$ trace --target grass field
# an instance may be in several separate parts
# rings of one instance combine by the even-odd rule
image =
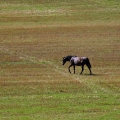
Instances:
[[[118,0],[67,0],[57,0],[59,1],[51,0],[1,0],[0,3],[0,120],[73,120],[119,120],[120,116],[120,1]],[[92,65],[92,69],[93,75],[89,75],[89,72],[86,66],[83,75],[79,75],[82,67],[76,67],[76,74],[70,74],[69,74],[68,70],[69,62],[62,66],[62,57],[67,56],[68,55],[86,56],[89,58]],[[71,68],[72,73],[73,73],[73,69]]]

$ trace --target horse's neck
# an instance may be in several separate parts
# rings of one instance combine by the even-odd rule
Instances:
[[[68,61],[70,61],[73,56],[69,56]]]

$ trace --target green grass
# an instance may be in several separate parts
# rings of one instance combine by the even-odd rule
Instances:
[[[119,50],[120,42],[120,22],[120,4],[119,0],[77,0],[75,1],[71,0],[67,1],[61,0],[56,1],[52,0],[46,0],[42,1],[36,0],[11,0],[13,1],[5,0],[0,2],[0,76],[0,119],[3,120],[35,120],[84,120],[119,120],[120,116],[120,68],[120,48]],[[68,69],[69,63],[62,67],[62,57],[67,55],[88,56],[92,65],[92,69],[93,75],[90,76],[86,66],[83,75],[79,75],[81,68],[76,66],[76,74],[70,74],[69,75]],[[73,69],[71,68],[72,73],[73,73]]]

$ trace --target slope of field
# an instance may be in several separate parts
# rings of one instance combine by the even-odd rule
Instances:
[[[36,0],[11,0],[13,1],[5,0],[1,0],[0,3],[0,119],[16,120],[17,119],[21,120],[25,119],[46,120],[82,120],[86,119],[99,120],[119,120],[120,116],[120,47],[120,4],[119,0],[77,0],[75,1],[71,0],[67,1],[61,0],[56,1],[52,0],[46,0],[42,1]],[[79,75],[82,67],[76,67],[76,74],[70,74],[68,71],[69,62],[62,66],[62,57],[67,56],[68,55],[86,56],[89,58],[92,65],[92,69],[93,75],[89,75],[89,71],[86,66],[83,75]],[[72,73],[73,73],[73,69],[71,68]]]

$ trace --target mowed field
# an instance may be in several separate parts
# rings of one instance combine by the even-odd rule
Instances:
[[[63,0],[46,0],[42,1],[36,0],[1,0],[0,3],[0,120],[73,120],[119,120],[120,116],[120,1],[118,0],[67,0],[69,1]],[[69,62],[62,66],[62,58],[68,55],[87,56],[91,61],[93,75],[89,75],[89,71],[86,66],[82,75],[79,75],[82,67],[76,67],[76,74],[73,74],[73,68],[71,68],[72,74],[69,74],[68,70]]]

